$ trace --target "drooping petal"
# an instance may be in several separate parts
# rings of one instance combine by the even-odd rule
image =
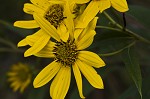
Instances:
[[[56,28],[52,25],[45,19],[43,19],[45,18],[37,14],[35,14],[33,15],[35,19],[39,25],[42,29],[44,32],[45,30],[45,33],[49,34],[49,35],[55,39],[55,40],[60,41],[60,37],[58,33],[57,32]]]
[[[84,11],[83,13],[79,18],[77,22],[75,27],[78,28],[85,28],[89,23],[97,14],[99,11],[99,4],[101,0],[99,1],[91,1],[87,7]]]
[[[77,63],[80,70],[83,74],[85,77],[93,87],[100,89],[103,89],[104,88],[102,79],[101,79],[100,75],[98,75],[96,71],[95,72],[94,68],[84,63],[79,60],[77,60],[76,63]]]
[[[110,0],[112,5],[112,7],[113,7],[117,10],[121,12],[125,12],[128,11],[128,7],[127,2],[126,0]]]
[[[88,31],[90,32],[88,33],[81,39],[79,39],[81,40],[76,42],[77,48],[79,50],[80,50],[84,49],[88,47],[92,44],[94,37],[94,35],[97,33],[93,30],[90,30],[92,31]]]
[[[72,68],[73,68],[73,70],[75,78],[79,92],[79,94],[81,98],[86,98],[83,96],[82,87],[82,79],[80,71],[78,67],[78,64],[75,63]]]
[[[54,79],[50,87],[50,94],[52,98],[53,99],[64,99],[68,91],[70,85],[71,75],[71,68],[67,66],[65,67],[63,66],[58,73]]]
[[[61,66],[61,64],[57,63],[59,62],[53,61],[52,63],[47,66],[38,74],[34,80],[33,84],[34,88],[37,88],[42,86],[49,82],[56,74],[59,70]]]
[[[42,49],[44,48],[44,47],[48,42],[50,38],[50,36],[45,33],[34,43],[34,45],[27,50],[24,54],[25,57],[27,57],[34,54],[38,52]]]
[[[92,52],[86,51],[80,51],[78,55],[79,60],[83,61],[85,63],[90,66],[92,66],[96,68],[99,68],[105,66],[105,64],[103,60],[96,54]]]
[[[79,4],[83,4],[89,2],[91,0],[74,0],[75,3]]]
[[[35,20],[31,20],[27,21],[16,21],[14,24],[14,26],[18,27],[23,28],[29,29],[38,28],[39,26]]]

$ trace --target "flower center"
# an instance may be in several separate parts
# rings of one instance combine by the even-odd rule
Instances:
[[[63,20],[64,19],[63,14],[64,9],[63,8],[60,4],[56,4],[52,5],[46,13],[44,17],[47,19],[45,20],[48,20],[56,29],[59,25]]]
[[[17,71],[17,75],[18,81],[19,79],[22,83],[23,82],[27,81],[27,78],[28,80],[31,75],[31,72],[29,68],[30,67],[25,67],[25,66],[21,68]]]
[[[73,65],[77,58],[78,52],[76,49],[76,45],[75,45],[74,41],[67,40],[69,41],[65,42],[62,42],[64,41],[58,42],[57,41],[53,51],[54,52],[56,61],[59,62],[65,66],[69,66]]]

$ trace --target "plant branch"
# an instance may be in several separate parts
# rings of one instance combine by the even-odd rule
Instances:
[[[104,11],[103,13],[112,23],[114,25],[120,29],[123,31],[121,32],[127,33],[132,36],[136,38],[137,39],[138,39],[147,43],[150,43],[150,41],[145,39],[144,38],[140,36],[128,29],[124,29],[124,27],[117,23],[109,14]],[[115,30],[115,29],[114,28],[114,30]],[[117,29],[117,31],[118,31],[118,30]]]

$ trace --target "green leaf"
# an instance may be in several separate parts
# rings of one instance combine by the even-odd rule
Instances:
[[[129,47],[133,45],[134,43],[135,45],[135,39],[133,37],[129,37],[129,36],[122,33],[123,32],[109,31],[105,31],[107,32],[103,32],[103,34],[98,34],[97,32],[98,36],[97,34],[96,37],[91,47],[90,46],[90,50],[95,49],[96,49],[97,52],[98,50],[97,54],[98,52],[100,56],[109,56],[119,53],[124,50],[124,49]]]
[[[129,88],[118,97],[118,99],[127,99],[132,96],[133,98],[136,93],[136,87],[134,86],[130,86]],[[137,99],[137,97],[135,98]]]
[[[144,26],[150,28],[150,20],[148,20],[150,15],[150,11],[148,7],[133,5],[129,6],[130,10],[126,13],[130,15],[138,21],[144,25],[146,25]]]
[[[130,7],[130,9],[127,13],[126,16],[127,14],[127,28],[131,30],[132,32],[131,34],[138,38],[140,40],[145,42],[150,43],[150,35],[149,31],[150,33],[149,27],[150,29],[150,20],[148,20],[150,15],[150,11],[149,8],[148,8],[141,6],[137,6],[133,5],[128,7]],[[129,21],[130,20],[132,21]]]
[[[137,56],[137,54],[134,47],[135,46],[128,48],[123,51],[122,53],[122,57],[124,62],[127,69],[135,84],[140,94],[140,95],[142,99],[142,94],[141,90],[142,86],[142,80],[141,71],[139,63]]]

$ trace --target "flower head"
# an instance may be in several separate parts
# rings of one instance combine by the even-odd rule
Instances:
[[[50,87],[50,96],[54,99],[64,99],[68,91],[70,85],[71,75],[71,67],[73,70],[79,92],[81,98],[85,98],[82,92],[82,79],[81,72],[93,87],[97,88],[102,89],[104,88],[102,79],[101,78],[94,69],[93,67],[98,68],[105,66],[105,64],[103,60],[96,54],[92,52],[88,51],[84,51],[84,49],[90,46],[96,33],[94,29],[95,29],[96,23],[98,18],[96,17],[91,21],[85,29],[74,29],[73,27],[72,31],[62,31],[60,35],[65,35],[64,37],[60,37],[58,41],[57,39],[56,42],[49,41],[49,42],[42,50],[35,54],[33,55],[40,57],[54,58],[54,61],[48,65],[38,74],[34,80],[33,84],[35,88],[36,88],[40,87],[44,85],[54,78],[54,79]],[[66,26],[62,26],[60,30],[64,30],[62,29]]]
[[[8,81],[12,84],[9,86],[13,88],[13,91],[17,91],[18,89],[22,94],[25,89],[25,87],[26,89],[31,82],[32,76],[32,75],[30,67],[28,65],[20,63],[13,65],[10,70],[7,74],[8,76]]]
[[[71,29],[68,31],[72,31],[73,25],[71,28],[69,24],[69,23],[74,24],[72,19],[74,19],[81,11],[80,12],[80,7],[76,6],[76,5],[73,1],[67,0],[29,0],[32,2],[30,3],[25,3],[24,6],[24,12],[33,15],[33,20],[23,21],[16,21],[14,24],[14,26],[22,28],[31,29],[36,28],[40,28],[38,31],[33,34],[28,36],[24,39],[22,40],[18,43],[18,47],[29,45],[31,46],[24,54],[25,58],[26,57],[30,56],[38,52],[42,49],[43,49],[45,45],[49,42],[50,38],[52,37],[57,40],[59,40],[59,38],[63,38],[62,35],[57,35],[60,33],[57,33],[63,25],[68,25],[69,28],[64,28],[67,29]],[[44,29],[46,28],[50,28],[48,30]],[[82,6],[81,8],[83,8]]]

